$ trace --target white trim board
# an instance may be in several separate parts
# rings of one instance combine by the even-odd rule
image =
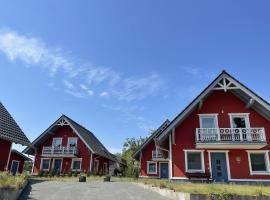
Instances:
[[[185,157],[185,172],[190,173],[196,173],[198,172],[205,173],[205,167],[204,152],[206,150],[201,150],[187,149],[182,150],[184,151]],[[196,152],[201,154],[201,167],[203,167],[199,170],[189,170],[188,167],[188,163],[187,154],[190,153],[196,153]]]
[[[147,174],[157,174],[157,162],[155,161],[147,161]],[[149,172],[149,164],[155,164],[155,172]]]

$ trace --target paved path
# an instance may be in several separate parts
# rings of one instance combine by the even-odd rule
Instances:
[[[165,200],[167,199],[154,192],[144,189],[141,187],[134,184],[129,183],[117,182],[100,182],[102,181],[82,183],[76,182],[65,182],[47,181],[41,182],[35,181],[30,182],[25,190],[19,199],[20,200]]]

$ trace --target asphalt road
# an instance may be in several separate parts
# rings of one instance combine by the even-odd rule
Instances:
[[[117,182],[100,182],[102,181],[82,183],[76,182],[68,182],[46,181],[31,181],[28,185],[22,194],[19,200],[77,200],[106,200],[110,199],[115,200],[166,200],[166,198],[152,191],[143,188],[131,183]]]

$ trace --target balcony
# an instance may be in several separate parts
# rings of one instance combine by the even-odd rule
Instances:
[[[225,149],[259,149],[267,145],[264,128],[197,128],[196,131],[196,148],[200,148]]]
[[[168,160],[168,152],[161,153],[161,151],[157,150],[153,150],[152,153],[152,160]]]
[[[77,147],[55,147],[49,146],[47,147],[43,147],[42,152],[42,156],[45,157],[76,157],[78,155],[78,151]]]

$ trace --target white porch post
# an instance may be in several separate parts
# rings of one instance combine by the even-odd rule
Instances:
[[[11,144],[8,158],[7,163],[5,168],[7,168],[4,170],[8,170],[10,160],[11,152],[13,144],[11,141]]]
[[[91,151],[90,164],[90,168],[89,171],[91,175],[92,173],[92,155],[93,153]]]
[[[171,181],[172,177],[172,137],[170,133],[169,135],[169,178]]]

